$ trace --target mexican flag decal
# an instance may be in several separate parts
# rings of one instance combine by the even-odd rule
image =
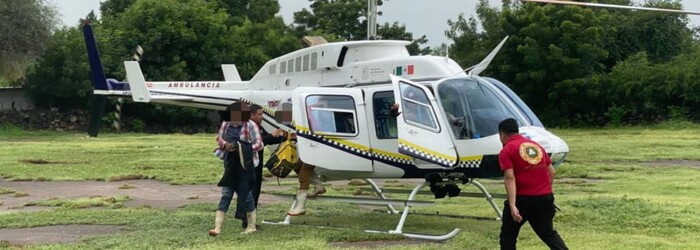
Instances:
[[[405,75],[413,75],[414,73],[414,65],[408,65],[406,66],[397,66],[395,69],[394,74],[398,76]]]

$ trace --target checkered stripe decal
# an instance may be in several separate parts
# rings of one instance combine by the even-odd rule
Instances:
[[[452,161],[448,159],[427,153],[400,142],[399,143],[399,152],[432,162],[439,165],[446,167],[452,167],[453,165]]]
[[[457,168],[479,168],[481,164],[482,161],[480,159],[478,160],[474,160],[460,161],[458,165],[457,164]]]
[[[301,129],[298,126],[296,131],[299,136],[323,143],[347,152],[364,158],[377,160],[389,163],[395,163],[407,166],[413,166],[413,162],[409,159],[401,158],[378,152],[371,152],[335,141],[327,138],[323,135],[313,134],[307,130]],[[475,159],[473,160],[463,160],[459,162],[456,168],[480,169],[482,163],[482,159]],[[442,160],[449,162],[446,158]]]
[[[263,105],[259,105],[258,103],[258,105],[262,107],[264,113],[272,117],[274,117],[276,111],[270,109]],[[240,98],[241,101],[249,105],[257,104],[244,98]]]
[[[412,161],[405,159],[400,158],[388,155],[383,154],[376,152],[372,152],[373,157],[379,160],[391,162],[394,162],[407,165],[411,165],[413,164]]]
[[[372,153],[366,150],[361,149],[354,147],[332,140],[325,138],[323,135],[313,134],[308,131],[301,130],[297,130],[297,134],[306,138],[313,139],[311,140],[322,142],[330,145],[353,154],[367,158],[372,157]]]
[[[377,152],[371,152],[344,144],[330,139],[326,138],[322,135],[313,134],[308,131],[304,130],[297,129],[297,134],[306,138],[326,144],[330,145],[350,153],[370,159],[374,159],[386,162],[390,162],[402,164],[407,165],[413,165],[412,160],[404,159]]]

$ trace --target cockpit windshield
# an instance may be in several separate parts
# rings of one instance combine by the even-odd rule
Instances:
[[[498,133],[498,123],[507,118],[515,118],[521,125],[525,124],[513,109],[498,95],[494,93],[494,89],[481,83],[474,79],[451,79],[440,83],[438,86],[438,95],[446,117],[454,134],[456,139],[475,139],[488,136],[493,135]]]

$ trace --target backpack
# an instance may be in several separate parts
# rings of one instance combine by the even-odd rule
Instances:
[[[289,133],[286,140],[280,144],[276,150],[271,154],[269,160],[266,162],[265,166],[271,174],[280,178],[285,178],[293,170],[298,171],[300,166],[298,157],[297,152],[296,143],[291,140],[291,136]]]

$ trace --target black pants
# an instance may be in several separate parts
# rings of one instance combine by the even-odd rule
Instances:
[[[255,173],[255,180],[252,184],[253,188],[252,192],[254,197],[255,206],[258,207],[262,181],[263,177],[262,175],[263,171],[263,167],[260,163],[256,168]],[[264,161],[263,160],[262,156],[260,156],[260,162]]]
[[[506,199],[503,213],[502,224],[500,235],[500,243],[501,249],[516,249],[517,238],[521,228],[524,223],[529,221],[531,227],[543,242],[551,249],[568,249],[566,245],[553,226],[553,218],[555,214],[554,196],[552,194],[543,196],[518,196],[516,199],[516,205],[523,220],[519,223],[515,222],[512,217],[510,207]]]

